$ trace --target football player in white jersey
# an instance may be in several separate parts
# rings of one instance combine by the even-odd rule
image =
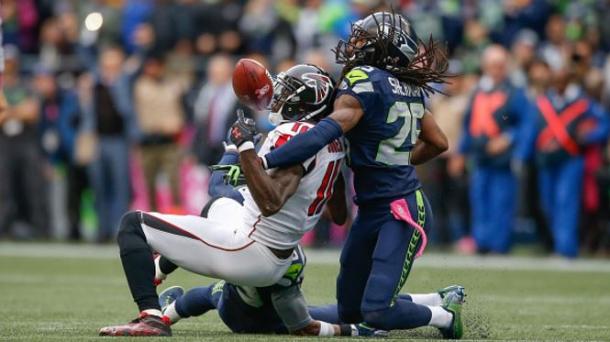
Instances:
[[[343,142],[338,140],[326,146],[310,159],[299,165],[267,171],[262,167],[249,135],[256,133],[253,121],[238,114],[238,119],[231,129],[231,139],[239,156],[247,186],[240,190],[244,199],[243,209],[228,204],[221,220],[190,215],[168,215],[157,213],[136,211],[128,213],[122,219],[118,237],[121,260],[132,295],[140,310],[140,316],[126,325],[107,327],[100,330],[101,335],[128,336],[135,335],[166,336],[171,335],[170,321],[162,316],[154,283],[155,272],[152,251],[156,251],[176,265],[195,273],[225,280],[233,284],[257,287],[271,286],[280,280],[291,264],[291,256],[302,235],[314,227],[336,187],[341,187],[340,171],[345,152]],[[259,152],[264,154],[286,142],[292,137],[307,130],[331,111],[335,83],[326,72],[312,65],[298,65],[277,76],[271,116],[280,125],[269,134]]]

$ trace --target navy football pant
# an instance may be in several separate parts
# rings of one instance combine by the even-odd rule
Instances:
[[[582,192],[582,185],[584,174],[584,160],[580,157],[576,157],[565,161],[545,168],[541,168],[538,174],[539,178],[539,185],[541,204],[552,233],[555,252],[563,256],[570,257],[576,257],[578,253],[578,233],[579,215],[581,206]]]
[[[193,288],[188,291],[181,297],[176,300],[175,305],[176,312],[183,318],[194,317],[202,315],[211,310],[217,310],[220,317],[225,324],[232,332],[239,333],[269,333],[286,334],[288,331],[274,310],[272,305],[264,305],[259,308],[253,307],[245,303],[241,298],[237,291],[235,286],[228,284],[223,280],[212,285]]]
[[[265,317],[264,312],[255,312],[255,308],[248,307],[238,296],[238,293],[229,288],[225,282],[218,282],[213,285],[198,287],[189,290],[181,297],[176,300],[175,305],[176,312],[183,318],[196,317],[204,314],[211,310],[218,310],[220,316],[225,324],[234,332],[251,333],[288,333],[280,319],[274,315],[267,315],[268,319],[262,321]],[[341,324],[338,313],[337,305],[332,304],[324,306],[313,306],[309,307],[309,313],[313,319],[333,324]],[[411,296],[402,293],[397,300],[403,301],[411,301]]]
[[[415,255],[422,239],[418,232],[405,222],[396,220],[390,211],[389,204],[370,206],[360,206],[358,215],[350,231],[341,255],[340,263],[341,267],[337,282],[337,294],[339,318],[343,323],[355,323],[364,322],[376,328],[385,330],[400,329],[408,329],[427,325],[432,317],[429,308],[398,297],[398,293],[406,281],[414,261]],[[427,199],[419,189],[406,197],[412,217],[427,231],[432,223],[432,214]]]
[[[470,197],[472,213],[472,231],[479,250],[500,253],[505,253],[509,251],[516,207],[516,197],[517,181],[509,168],[497,168],[477,166],[473,171],[470,178]]]

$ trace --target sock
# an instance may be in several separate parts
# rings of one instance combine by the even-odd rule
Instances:
[[[423,305],[434,306],[439,306],[442,304],[442,300],[441,296],[437,293],[430,293],[428,294],[410,294],[411,299],[414,303]]]
[[[174,271],[179,267],[173,263],[169,260],[162,256],[161,255],[158,259],[158,266],[161,273],[166,276],[173,272]]]
[[[162,258],[160,255],[159,257],[158,257],[154,259],[155,269],[155,277],[154,279],[156,284],[160,284],[162,281],[166,279],[166,274],[162,271],[160,266],[160,262]]]
[[[449,312],[439,306],[428,306],[432,314],[430,321],[427,325],[439,328],[446,328],[450,327],[453,319],[453,315]]]
[[[160,310],[156,309],[145,309],[147,310],[143,310],[142,312],[152,316],[161,317],[163,316],[163,314]]]
[[[155,274],[155,265],[151,251],[141,227],[139,218],[140,212],[132,212],[125,215],[122,220],[117,240],[120,248],[120,253],[121,261],[132,296],[137,304],[140,312],[150,309],[158,310],[160,314],[160,308],[155,287],[153,283]]]
[[[176,302],[173,302],[164,309],[163,315],[168,317],[172,323],[173,324],[177,322],[182,318],[178,313],[176,310],[175,306]]]

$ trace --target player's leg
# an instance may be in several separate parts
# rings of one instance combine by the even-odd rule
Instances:
[[[228,226],[235,227],[240,225],[243,219],[243,207],[240,201],[237,201],[240,197],[242,202],[244,197],[236,190],[232,190],[236,193],[231,198],[227,197],[215,197],[209,200],[202,210],[200,214],[201,217],[221,222]],[[160,285],[167,276],[179,267],[166,257],[162,255],[155,256],[155,284]]]
[[[406,300],[418,304],[432,306],[441,306],[444,298],[450,293],[454,293],[463,299],[465,296],[465,291],[463,286],[457,285],[451,285],[441,289],[436,292],[417,294],[398,294],[396,300],[399,301]],[[329,323],[338,324],[342,323],[338,314],[338,309],[336,304],[328,304],[330,305],[313,306],[309,306],[308,310],[312,318],[316,320],[324,321]]]
[[[337,280],[336,294],[338,305],[338,314],[342,322],[347,323],[357,323],[362,322],[362,318],[360,306],[368,278],[372,262],[372,254],[375,247],[377,224],[374,220],[374,218],[360,212],[353,225],[349,233],[341,253],[340,262],[340,270]]]
[[[163,317],[153,282],[155,272],[151,249],[147,242],[144,232],[141,226],[141,212],[130,212],[122,218],[117,240],[119,245],[121,260],[131,293],[140,311],[139,317],[128,324],[122,325],[105,327],[100,330],[99,334],[103,336],[171,336],[170,321]]]
[[[428,307],[419,305],[407,300],[396,301],[396,297],[409,275],[421,238],[414,228],[408,227],[406,223],[396,220],[387,209],[382,213],[384,222],[380,228],[377,243],[374,251],[372,268],[361,304],[361,308],[364,320],[368,324],[381,329],[408,329],[425,325],[431,320],[432,312]],[[409,210],[413,213],[417,213],[417,207],[412,198],[408,198]],[[423,219],[425,225],[429,226],[429,219],[427,214]]]
[[[552,230],[554,231],[555,251],[561,255],[567,257],[575,257],[578,255],[579,237],[578,232],[579,216],[581,207],[582,191],[582,186],[584,170],[584,161],[580,158],[573,158],[566,162],[558,169],[559,175],[556,186],[555,208],[562,208],[551,214],[555,216],[554,224],[556,227]]]
[[[191,289],[182,295],[177,297],[173,302],[169,303],[164,307],[162,307],[164,315],[170,318],[172,324],[177,323],[180,319],[200,316],[211,310],[214,310],[218,308],[222,294],[222,291],[225,283],[224,281],[220,281],[209,286],[196,287]],[[163,297],[164,293],[160,293],[160,301]],[[170,291],[173,289],[171,288],[165,291]]]
[[[490,187],[492,191],[492,196],[490,196],[490,227],[487,229],[494,234],[488,238],[490,250],[497,253],[507,253],[510,247],[516,209],[516,190],[518,185],[516,179],[510,170],[495,170],[490,183]]]
[[[153,249],[180,267],[195,273],[225,280],[232,283],[247,286],[262,287],[272,285],[280,279],[290,264],[289,258],[280,259],[272,253],[270,249],[248,237],[248,233],[239,226],[233,226],[220,221],[189,215],[166,215],[155,213],[141,213],[141,228],[145,235],[147,244]]]
[[[488,242],[489,238],[488,216],[489,214],[488,198],[489,188],[489,173],[487,169],[479,166],[474,168],[470,178],[470,196],[471,210],[472,232],[474,238],[477,244],[477,248],[484,251],[489,248]]]
[[[127,213],[122,221],[118,239],[122,263],[133,298],[142,313],[159,318],[161,314],[153,280],[155,272],[152,250],[157,251],[180,267],[199,274],[220,278],[234,283],[253,286],[268,286],[277,282],[287,270],[291,260],[277,258],[268,248],[249,239],[247,235],[236,227],[224,227],[221,222],[210,220],[196,216],[186,216],[154,214],[139,212]],[[142,330],[139,321],[127,325],[105,328],[99,333],[106,335],[128,334],[132,335]],[[149,332],[151,334],[171,334],[170,330]]]
[[[450,329],[456,323],[461,328],[459,307],[449,308],[449,305],[455,306],[461,304],[458,297],[454,300],[455,295],[447,296],[444,301],[443,307],[418,304],[404,297],[400,298],[398,294],[407,279],[414,261],[414,257],[421,242],[420,234],[404,222],[395,220],[388,211],[384,224],[380,228],[370,276],[365,291],[362,303],[362,311],[365,322],[376,328],[385,330],[406,329],[429,325],[444,329]],[[420,190],[407,197],[409,211],[417,214],[418,224],[426,228],[431,226],[431,212],[428,203]]]

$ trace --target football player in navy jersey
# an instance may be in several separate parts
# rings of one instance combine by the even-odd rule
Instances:
[[[261,161],[266,168],[273,168],[297,164],[311,157],[322,147],[345,134],[350,145],[348,162],[354,172],[355,200],[359,207],[359,213],[351,229],[341,255],[341,267],[337,282],[338,310],[340,320],[345,323],[363,322],[382,330],[407,329],[428,325],[438,327],[446,338],[460,338],[463,333],[461,318],[463,292],[453,293],[445,297],[440,305],[424,305],[398,296],[410,272],[415,257],[421,254],[426,243],[426,231],[431,225],[431,211],[413,166],[428,161],[447,149],[447,140],[424,105],[424,96],[433,90],[429,82],[442,82],[448,65],[444,49],[431,40],[426,44],[419,40],[407,20],[397,13],[377,12],[355,23],[348,42],[341,41],[335,50],[337,62],[344,65],[343,74],[334,104],[334,111],[309,131],[296,136],[282,146],[262,157]],[[248,130],[241,130],[237,121],[233,128],[245,142],[256,133]]]

